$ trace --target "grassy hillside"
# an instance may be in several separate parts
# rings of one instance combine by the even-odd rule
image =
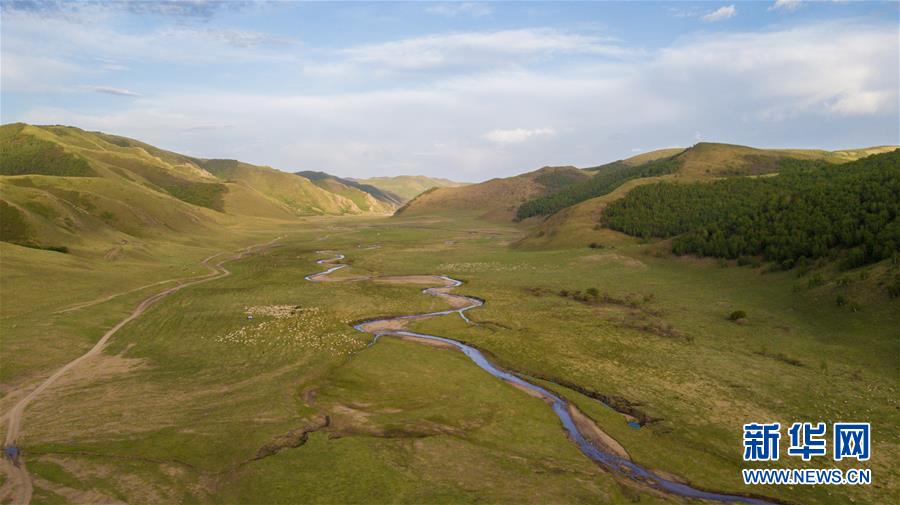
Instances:
[[[601,196],[608,193],[625,182],[632,179],[658,176],[675,172],[679,167],[679,161],[673,157],[664,157],[636,164],[631,164],[624,162],[618,162],[594,169],[594,175],[589,178],[562,188],[548,195],[530,200],[519,206],[516,212],[516,219],[521,220],[536,216],[551,215],[562,209],[597,196]]]
[[[436,178],[424,176],[394,176],[390,177],[378,177],[363,179],[353,179],[362,184],[370,185],[400,197],[403,203],[412,199],[424,192],[432,188],[453,187],[465,186],[468,183],[461,183],[441,178]]]
[[[362,183],[351,179],[342,178],[322,172],[312,171],[302,171],[295,174],[306,178],[329,191],[346,197],[354,201],[361,209],[379,213],[390,213],[404,202],[400,197],[371,185]]]
[[[493,220],[512,220],[517,208],[525,201],[557,191],[566,186],[588,179],[591,175],[574,167],[544,167],[538,170],[513,177],[493,179],[485,182],[461,187],[446,188],[437,188],[425,192],[409,202],[397,212],[407,216],[450,212],[475,215]]]
[[[280,217],[272,206],[279,208],[289,216],[321,214],[343,215],[369,212],[370,208],[362,208],[350,198],[319,186],[308,179],[267,167],[253,165],[235,160],[213,159],[192,159],[200,166],[221,179],[244,188],[247,193],[254,193],[268,202],[258,202],[268,208],[265,214],[253,214],[269,217]],[[249,195],[241,195],[240,201],[236,198],[230,203],[234,212],[249,213],[255,212],[253,198]]]
[[[80,176],[91,176],[95,174],[85,159],[79,156],[66,151],[59,145],[36,137],[24,132],[26,125],[22,124],[15,124],[0,128],[0,175],[12,175],[33,174],[67,176],[71,177]]]
[[[0,126],[0,196],[5,214],[0,239],[32,247],[76,247],[83,251],[109,249],[119,242],[137,239],[154,240],[230,225],[248,218],[291,220],[301,216],[324,214],[388,213],[392,208],[355,189],[337,185],[329,190],[299,176],[234,160],[205,160],[166,151],[133,139],[65,126],[35,126],[18,123]]]
[[[760,149],[737,145],[702,142],[688,149],[678,156],[681,163],[679,174],[685,177],[729,176],[740,175],[759,175],[778,171],[779,162],[785,159],[820,160],[832,163],[841,163],[858,159],[867,156],[893,150],[897,146],[882,146],[836,151],[801,149]]]
[[[676,173],[679,179],[703,179],[712,177],[762,175],[778,172],[796,163],[819,161],[834,163],[842,163],[865,155],[883,152],[889,148],[881,147],[833,152],[809,150],[766,150],[726,144],[700,143],[688,149],[674,148],[649,152],[624,160],[586,169],[596,174],[593,178],[567,187],[551,194],[527,201],[517,209],[516,218],[520,220],[536,216],[549,216],[565,208],[608,193],[628,180]]]
[[[591,244],[603,244],[613,235],[622,235],[599,225],[604,209],[612,202],[622,198],[631,190],[643,185],[665,180],[674,180],[674,174],[665,176],[633,179],[624,183],[606,195],[593,198],[566,208],[548,217],[544,220],[533,224],[526,232],[525,236],[514,242],[513,247],[528,250],[587,248]]]
[[[526,210],[530,207],[550,209],[556,212],[542,222],[536,224],[525,238],[517,242],[517,247],[532,248],[552,248],[584,246],[602,239],[604,234],[598,224],[602,212],[609,203],[623,197],[633,188],[661,181],[685,182],[710,181],[725,177],[767,175],[783,169],[794,169],[819,162],[830,164],[845,163],[868,155],[889,152],[897,148],[886,146],[836,151],[787,149],[783,150],[768,150],[723,144],[701,143],[687,149],[661,150],[585,170],[599,174],[639,173],[642,166],[651,167],[667,156],[679,165],[672,175],[633,178],[619,185],[584,182],[553,195],[526,204]],[[594,185],[602,189],[596,196],[580,200],[574,196],[585,197],[591,194],[587,189]],[[569,207],[547,205],[561,202],[573,202]]]
[[[677,155],[685,151],[687,149],[680,147],[675,147],[671,148],[665,148],[646,152],[618,161],[630,165],[639,165],[647,162],[670,157]],[[598,167],[587,168],[586,170],[596,170],[604,167],[606,165],[602,165]]]

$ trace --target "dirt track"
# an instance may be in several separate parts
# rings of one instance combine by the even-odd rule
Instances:
[[[21,429],[26,408],[44,391],[65,374],[85,361],[100,354],[112,336],[128,323],[138,318],[149,308],[165,298],[185,288],[229,276],[231,272],[223,266],[226,262],[241,259],[249,255],[270,248],[280,237],[266,243],[248,247],[239,251],[215,264],[210,264],[213,259],[226,253],[218,253],[204,259],[200,264],[210,270],[207,274],[186,280],[174,279],[165,282],[175,281],[179,283],[145,299],[126,317],[106,332],[90,350],[62,367],[32,390],[0,418],[0,422],[7,421],[6,436],[4,446],[15,445]],[[4,503],[11,501],[15,505],[26,505],[31,501],[33,486],[25,465],[24,459],[21,455],[17,466],[4,457],[1,462],[8,479],[0,489],[0,500]]]

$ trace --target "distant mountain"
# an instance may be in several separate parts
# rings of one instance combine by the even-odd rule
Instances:
[[[468,185],[468,183],[462,183],[440,178],[435,178],[424,176],[405,176],[378,177],[363,179],[351,179],[361,184],[373,186],[391,194],[399,196],[403,202],[409,201],[424,192],[432,188],[457,187]]]
[[[295,174],[310,180],[315,184],[327,190],[351,199],[361,208],[375,212],[392,212],[405,202],[401,197],[372,185],[361,183],[353,179],[341,178],[324,172],[314,171],[300,171]]]
[[[0,126],[0,240],[38,247],[79,245],[87,248],[94,239],[105,243],[142,238],[167,238],[172,234],[211,231],[245,218],[295,219],[299,216],[323,214],[334,215],[391,212],[397,204],[383,204],[351,186],[336,186],[331,190],[300,176],[235,160],[201,159],[167,151],[133,139],[65,126],[36,126],[17,123]]]
[[[571,184],[585,180],[591,177],[590,173],[570,166],[564,167],[544,167],[535,171],[508,178],[499,178],[476,184],[459,187],[436,188],[425,192],[410,201],[396,213],[400,215],[410,215],[440,213],[464,213],[495,220],[511,220],[515,215],[516,209],[525,201],[557,191]]]

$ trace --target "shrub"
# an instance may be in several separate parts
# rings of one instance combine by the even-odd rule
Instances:
[[[737,321],[741,319],[746,319],[747,315],[745,311],[741,310],[736,310],[732,312],[731,312],[729,316],[728,315],[728,320],[733,321]]]
[[[596,287],[591,287],[586,290],[586,294],[591,297],[596,299],[599,295],[599,291]]]

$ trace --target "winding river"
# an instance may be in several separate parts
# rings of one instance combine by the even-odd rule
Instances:
[[[756,498],[704,491],[679,482],[663,478],[626,458],[595,445],[578,428],[569,409],[570,404],[559,395],[494,365],[477,349],[454,339],[390,328],[400,322],[453,314],[457,314],[468,323],[467,311],[482,306],[484,301],[471,297],[450,294],[449,290],[462,285],[461,281],[440,274],[431,277],[443,285],[422,289],[423,293],[445,299],[459,307],[441,311],[368,320],[353,326],[356,330],[374,335],[372,346],[383,336],[409,337],[434,341],[453,346],[463,353],[475,364],[495,377],[530,391],[550,404],[553,411],[559,419],[570,438],[587,457],[615,474],[626,477],[655,489],[685,497],[727,503],[744,503],[758,505],[774,505],[774,502]],[[342,253],[335,257],[318,260],[317,264],[330,266],[326,270],[306,276],[305,280],[317,282],[332,273],[349,265],[338,262],[346,258]],[[390,277],[394,282],[423,276]],[[352,279],[376,281],[384,277],[364,277]],[[317,251],[322,254],[328,251]]]

